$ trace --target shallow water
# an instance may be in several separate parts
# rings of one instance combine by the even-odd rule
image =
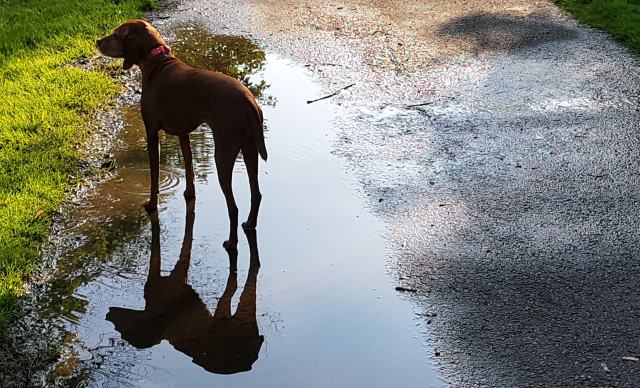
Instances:
[[[136,107],[125,113],[126,129],[120,136],[121,146],[115,154],[118,176],[100,186],[96,196],[72,217],[86,221],[68,233],[77,236],[78,246],[58,259],[59,270],[41,304],[42,309],[67,321],[66,353],[50,374],[50,382],[112,386],[335,387],[442,386],[409,304],[397,295],[398,280],[385,275],[385,261],[392,255],[382,238],[385,226],[365,209],[365,201],[357,193],[356,177],[350,175],[343,160],[330,152],[336,139],[331,124],[337,113],[329,100],[307,105],[306,100],[323,95],[304,69],[263,51],[244,38],[207,36],[202,29],[177,29],[175,46],[177,55],[188,53],[196,65],[224,70],[244,80],[259,98],[264,110],[269,161],[260,165],[260,180],[263,197],[256,238],[240,234],[236,273],[229,269],[235,259],[221,247],[228,230],[228,217],[212,160],[214,146],[209,128],[200,128],[191,136],[194,150],[197,200],[190,208],[181,196],[184,186],[179,147],[175,138],[162,137],[161,200],[157,217],[146,215],[142,208],[148,189],[148,167],[143,130]],[[249,211],[249,186],[240,157],[234,173],[234,191],[242,221]],[[198,51],[183,43],[197,33],[214,50]],[[234,57],[226,61],[207,61],[207,55]],[[249,57],[250,65],[241,65]]]

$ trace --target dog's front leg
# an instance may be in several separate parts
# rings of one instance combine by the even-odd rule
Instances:
[[[184,161],[184,165],[186,174],[186,189],[184,193],[184,196],[187,201],[188,202],[195,198],[194,178],[194,174],[192,162],[192,155],[189,137],[189,134],[179,136],[182,153]]]
[[[146,134],[147,138],[147,144],[150,168],[151,183],[150,192],[150,199],[144,206],[146,211],[150,213],[157,210],[157,206],[159,190],[159,159],[160,155],[158,130],[147,128]]]

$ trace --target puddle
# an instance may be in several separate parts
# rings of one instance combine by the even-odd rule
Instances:
[[[265,68],[266,54],[256,43],[243,37],[230,35],[212,35],[199,25],[191,26],[178,26],[173,30],[175,38],[172,42],[172,49],[179,58],[194,67],[219,71],[236,78],[242,81],[260,101],[262,105],[267,104],[273,104],[272,97],[267,96],[265,92],[268,87],[267,80],[252,78]]]
[[[269,130],[266,134],[270,162],[261,164],[260,180],[263,197],[257,235],[240,235],[237,257],[228,255],[221,245],[229,228],[225,204],[212,162],[214,146],[210,130],[201,128],[191,135],[194,151],[197,199],[194,207],[187,206],[180,193],[184,190],[182,165],[177,138],[162,137],[161,201],[157,218],[147,216],[142,207],[148,191],[148,168],[143,129],[136,108],[125,113],[126,129],[120,136],[121,145],[115,154],[118,177],[101,185],[95,197],[72,217],[87,221],[68,233],[77,237],[77,247],[58,258],[59,269],[40,305],[42,310],[65,321],[67,331],[65,355],[50,373],[49,384],[125,386],[326,387],[395,387],[442,386],[408,301],[398,298],[394,281],[384,274],[385,261],[391,254],[381,237],[385,226],[365,209],[364,201],[358,196],[356,178],[349,175],[343,160],[331,153],[335,138],[331,123],[337,112],[329,101],[306,105],[306,100],[323,94],[304,69],[263,51],[245,38],[228,36],[214,37],[198,29],[177,29],[175,52],[197,65],[229,72],[249,85],[261,101]],[[250,202],[247,176],[239,159],[234,175],[234,191],[241,218],[246,217]]]

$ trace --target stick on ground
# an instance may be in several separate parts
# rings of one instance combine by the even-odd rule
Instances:
[[[320,98],[312,100],[308,100],[307,103],[308,104],[309,104],[326,99],[330,98],[337,95],[338,94],[342,91],[347,89],[355,85],[355,83],[350,84],[336,91],[335,92]]]
[[[406,105],[405,108],[411,108],[424,106],[433,104],[433,102],[431,100],[430,102],[418,103],[419,104]]]

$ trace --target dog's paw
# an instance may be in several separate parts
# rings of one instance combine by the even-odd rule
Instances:
[[[243,230],[248,231],[254,231],[256,228],[256,223],[247,221],[241,224]]]
[[[236,251],[237,249],[237,239],[235,240],[227,240],[222,243],[223,247],[228,251]]]
[[[148,201],[144,206],[144,207],[147,212],[148,213],[152,213],[156,211],[157,209],[157,204],[156,202]]]

